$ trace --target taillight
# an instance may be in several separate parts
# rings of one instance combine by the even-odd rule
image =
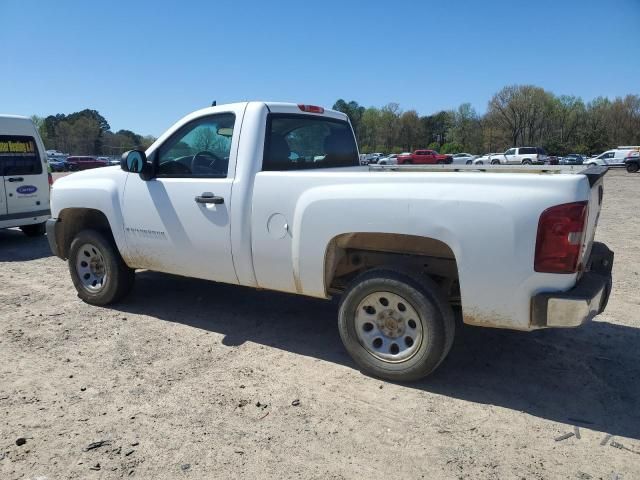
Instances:
[[[575,273],[578,267],[587,215],[587,201],[558,205],[545,210],[541,215],[539,221],[536,244],[534,266],[535,271],[547,273]]]
[[[298,108],[302,111],[312,113],[317,113],[321,114],[324,113],[324,108],[319,106],[300,104],[298,104]]]

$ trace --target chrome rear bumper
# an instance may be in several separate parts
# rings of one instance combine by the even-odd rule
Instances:
[[[578,282],[575,287],[565,292],[543,293],[536,295],[532,300],[531,324],[535,327],[577,327],[588,321],[605,310],[612,287],[612,270],[614,254],[604,243],[594,242],[587,269]]]

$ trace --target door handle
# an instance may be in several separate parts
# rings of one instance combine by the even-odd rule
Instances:
[[[224,204],[224,197],[217,196],[210,192],[205,192],[198,196],[195,197],[195,202],[201,204]]]
[[[9,180],[7,181],[12,182],[23,182],[24,180],[24,178],[22,177],[11,177],[7,179]]]

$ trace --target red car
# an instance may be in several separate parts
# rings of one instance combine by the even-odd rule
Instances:
[[[105,161],[92,156],[69,156],[66,160],[68,167],[69,171],[75,171],[88,169],[107,166],[108,162]]]
[[[453,160],[451,156],[449,155],[440,154],[433,150],[415,150],[412,154],[406,155],[397,155],[397,164],[450,164]]]

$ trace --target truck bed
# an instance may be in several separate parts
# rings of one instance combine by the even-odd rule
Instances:
[[[604,166],[568,165],[551,165],[547,166],[525,165],[488,165],[480,167],[476,165],[369,165],[369,171],[387,171],[410,172],[455,172],[459,171],[466,172],[516,173],[541,174],[582,174],[588,177],[591,186],[608,171],[608,167]]]

